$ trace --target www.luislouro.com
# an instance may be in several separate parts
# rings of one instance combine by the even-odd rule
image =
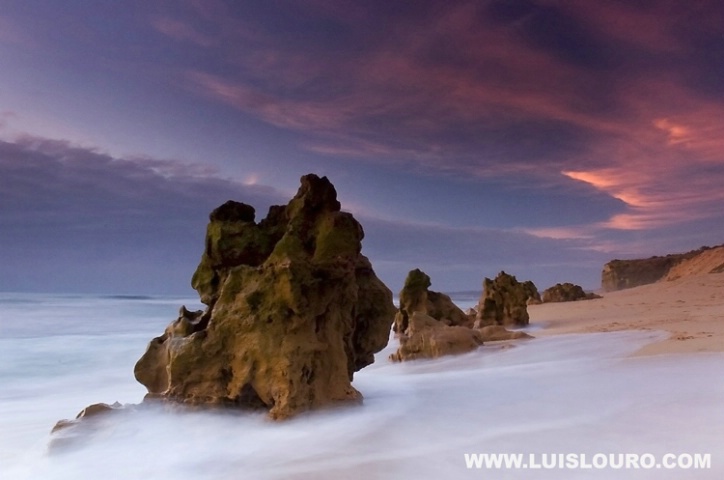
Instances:
[[[597,453],[592,455],[583,453],[532,453],[528,454],[516,453],[464,453],[465,466],[469,469],[611,469],[617,470],[626,469],[711,469],[711,454],[693,453],[669,453],[658,456],[650,453],[639,454],[635,453]]]

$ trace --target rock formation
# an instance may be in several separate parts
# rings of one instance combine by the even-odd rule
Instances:
[[[525,292],[528,296],[526,303],[528,305],[538,304],[542,303],[542,299],[538,290],[534,283],[529,280],[521,283]],[[512,278],[515,279],[515,277]]]
[[[604,265],[602,273],[602,287],[604,291],[613,291],[630,288],[657,282],[666,279],[671,280],[685,275],[687,270],[682,263],[689,264],[697,259],[716,258],[717,252],[712,254],[711,250],[719,250],[722,246],[712,248],[707,246],[684,253],[661,256],[656,256],[644,259],[624,260],[612,260]],[[695,268],[698,274],[713,272],[720,266],[724,271],[724,265],[720,264],[709,267],[709,272]]]
[[[76,425],[81,421],[96,417],[103,416],[123,408],[121,404],[116,402],[111,405],[104,403],[93,404],[86,407],[78,413],[74,420],[59,420],[50,432],[54,433],[64,429],[70,428]]]
[[[429,290],[431,284],[430,277],[418,269],[409,272],[399,296],[400,300],[400,308],[395,318],[393,329],[396,333],[406,333],[408,327],[409,319],[414,312],[424,313],[446,325],[453,326],[472,326],[472,321],[469,316],[456,306],[448,295],[442,293]]]
[[[375,275],[368,259],[361,254],[362,227],[350,214],[341,211],[334,187],[325,177],[303,176],[298,194],[285,206],[272,206],[266,218],[256,224],[254,207],[230,201],[212,211],[207,229],[204,253],[191,282],[207,309],[191,312],[182,307],[178,319],[171,323],[160,337],[153,339],[135,368],[136,379],[149,389],[149,397],[193,404],[213,404],[267,409],[271,418],[282,419],[302,411],[338,402],[359,401],[362,395],[351,385],[354,373],[374,361],[374,354],[386,346],[395,312],[391,292]]]
[[[476,348],[483,343],[480,333],[470,328],[472,324],[470,317],[457,307],[447,295],[429,290],[431,283],[429,276],[418,269],[409,272],[400,295],[400,308],[396,315],[393,329],[399,335],[400,349],[389,357],[394,361],[414,360],[420,358],[434,358],[445,355],[464,353]]]
[[[513,276],[501,271],[494,280],[485,277],[483,284],[483,291],[477,309],[475,327],[480,328],[491,325],[516,326],[526,326],[529,322],[529,316],[527,310],[527,306],[530,300],[541,301],[537,289],[532,281],[520,282]]]
[[[103,403],[93,404],[86,407],[72,420],[61,420],[57,422],[51,431],[52,438],[48,446],[48,454],[57,454],[69,449],[78,447],[89,444],[102,430],[102,420],[112,415],[117,415],[120,413],[127,413],[133,407],[125,407],[116,401],[114,404],[110,405]]]
[[[559,283],[543,291],[542,300],[543,303],[565,302],[601,298],[600,296],[593,293],[587,293],[578,285],[570,283]]]
[[[482,336],[477,330],[462,326],[449,326],[421,312],[415,311],[409,316],[406,332],[400,338],[400,346],[396,353],[389,356],[392,361],[404,361],[425,358],[435,358],[445,355],[451,355],[464,353],[474,350],[484,343]]]
[[[464,312],[457,307],[447,295],[428,290],[431,284],[430,277],[418,269],[409,272],[400,295],[400,309],[395,318],[394,330],[398,333],[400,348],[389,358],[394,361],[403,361],[464,353],[476,349],[486,341],[498,341],[532,337],[522,332],[511,332],[499,325],[486,326],[480,329],[472,328],[476,316]],[[521,286],[525,291],[527,296],[537,296],[537,290],[531,282],[527,282]]]
[[[642,285],[653,283],[663,278],[673,266],[682,260],[677,256],[668,256],[666,257],[652,257],[647,259],[629,260],[614,260],[609,262],[604,265],[602,273],[602,289],[607,292],[636,287]]]

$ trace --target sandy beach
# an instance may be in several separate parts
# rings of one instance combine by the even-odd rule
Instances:
[[[662,330],[669,333],[669,339],[648,345],[637,351],[634,355],[653,355],[671,353],[724,352],[724,273],[688,276],[615,292],[603,293],[600,299],[561,303],[552,303],[529,306],[531,325],[540,325],[544,327],[536,336],[572,333],[607,332],[625,330]]]

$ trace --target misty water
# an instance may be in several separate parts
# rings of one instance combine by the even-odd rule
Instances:
[[[272,423],[261,414],[185,411],[151,408],[104,419],[89,443],[49,455],[50,430],[58,419],[71,418],[86,405],[99,402],[140,403],[146,390],[133,379],[132,368],[152,337],[160,334],[182,304],[197,307],[194,301],[180,298],[56,296],[0,294],[0,479],[277,479],[638,478],[724,478],[724,356],[717,354],[677,355],[640,358],[626,356],[649,342],[662,338],[662,332],[623,332],[542,337],[507,348],[486,345],[474,353],[431,361],[392,364],[385,357],[395,349],[394,339],[373,365],[356,374],[354,384],[365,396],[364,405],[303,415],[288,422]],[[607,453],[711,453],[711,470],[467,470],[464,453]]]

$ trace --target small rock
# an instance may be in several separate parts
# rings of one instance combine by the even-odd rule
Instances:
[[[499,325],[489,325],[491,326],[486,326],[479,329],[482,339],[486,342],[501,341],[519,339],[534,338],[530,335],[521,331],[510,331]]]
[[[587,293],[578,285],[570,283],[559,283],[543,291],[542,299],[543,303],[565,302],[601,298],[600,296],[592,293]]]
[[[449,326],[421,312],[414,312],[410,318],[406,334],[400,337],[400,347],[395,354],[390,355],[390,360],[397,362],[427,358],[435,358],[446,355],[462,354],[476,349],[484,343],[480,332],[471,328],[460,326]]]

